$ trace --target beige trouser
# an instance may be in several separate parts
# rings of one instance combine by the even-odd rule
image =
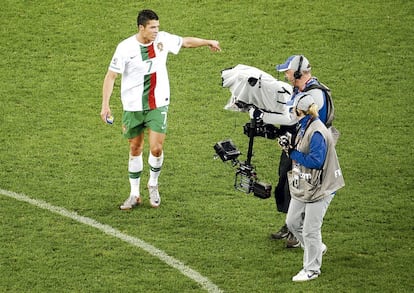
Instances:
[[[332,195],[325,197],[318,201],[310,203],[305,203],[298,200],[293,197],[291,199],[286,219],[286,223],[290,232],[292,232],[299,241],[304,250],[303,263],[303,268],[307,271],[312,271],[320,274],[320,270],[322,263],[322,252],[323,248],[322,241],[321,228],[323,223],[323,219],[330,203],[333,197]]]

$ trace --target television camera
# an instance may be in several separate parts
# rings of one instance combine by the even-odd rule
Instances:
[[[244,125],[243,129],[244,133],[249,137],[249,143],[246,161],[241,161],[238,159],[241,153],[231,140],[224,140],[219,142],[214,145],[216,156],[221,158],[223,162],[230,161],[236,166],[234,186],[236,190],[242,191],[246,193],[252,193],[257,197],[264,199],[271,197],[272,185],[259,181],[255,168],[251,163],[254,139],[256,137],[263,137],[269,139],[278,139],[281,137],[280,130],[272,124],[285,125],[291,121],[289,109],[285,104],[291,99],[292,88],[288,83],[278,80],[269,74],[257,68],[248,65],[238,64],[237,66],[225,69],[221,71],[222,82],[222,86],[229,89],[231,93],[230,99],[223,109],[239,112],[248,112],[251,107],[257,108],[271,114],[274,120],[271,124],[266,124],[261,120],[252,119]]]
[[[251,163],[251,161],[253,154],[253,149],[254,137],[257,136],[265,137],[271,139],[276,139],[278,136],[277,128],[272,125],[265,125],[260,121],[252,120],[243,126],[244,132],[249,138],[249,143],[246,161],[239,161],[238,157],[242,154],[234,144],[232,140],[224,140],[219,142],[214,145],[217,157],[220,157],[223,162],[231,161],[233,166],[236,166],[234,185],[235,189],[246,193],[247,194],[251,193],[255,196],[262,199],[266,199],[270,197],[272,188],[271,184],[266,183],[259,181],[255,168]]]

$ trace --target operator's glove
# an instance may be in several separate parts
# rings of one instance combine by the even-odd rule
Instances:
[[[258,121],[259,120],[263,119],[264,112],[257,108],[253,107],[252,106],[249,110],[249,115],[251,119],[254,119]]]

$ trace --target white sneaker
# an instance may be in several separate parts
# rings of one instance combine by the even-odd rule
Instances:
[[[328,249],[328,248],[323,242],[322,244],[322,255],[325,255]]]
[[[153,208],[155,208],[159,207],[161,200],[158,190],[158,185],[156,186],[149,186],[148,184],[149,195],[150,203]]]
[[[305,271],[303,268],[299,273],[292,278],[292,281],[297,282],[302,282],[312,280],[318,278],[319,274],[315,272],[311,271]]]
[[[122,210],[130,210],[139,205],[142,203],[142,200],[140,196],[136,197],[134,196],[130,196],[125,201],[119,208]]]

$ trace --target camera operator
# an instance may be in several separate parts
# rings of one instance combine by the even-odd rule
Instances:
[[[294,112],[297,116],[299,127],[295,140],[291,143],[287,140],[279,140],[285,153],[292,159],[292,170],[288,172],[288,179],[290,190],[292,196],[287,214],[286,221],[289,230],[297,238],[304,249],[303,266],[300,272],[291,279],[296,282],[305,281],[317,278],[321,274],[322,255],[327,251],[327,247],[322,241],[321,229],[325,214],[336,191],[345,185],[335,148],[335,142],[332,134],[321,121],[318,117],[318,108],[312,96],[306,93],[300,93],[294,101]]]
[[[284,72],[285,78],[294,88],[291,101],[295,100],[296,96],[302,92],[306,92],[312,96],[319,109],[319,119],[325,124],[328,119],[327,97],[325,91],[315,86],[320,86],[319,80],[311,75],[311,66],[307,58],[302,55],[292,55],[287,59],[285,63],[276,66],[277,72]],[[277,211],[286,214],[288,210],[291,197],[289,189],[287,174],[292,168],[292,162],[285,152],[281,152],[278,173],[278,183],[275,189],[275,198]],[[281,134],[288,132],[294,137],[296,132],[296,126],[297,120],[293,117],[281,120],[280,115],[264,112],[259,109],[251,109],[249,112],[252,119],[262,120],[267,124],[279,124],[280,126],[278,133]],[[286,223],[278,231],[271,234],[271,239],[287,239],[286,244],[286,248],[292,248],[299,247],[300,243],[288,229]]]

